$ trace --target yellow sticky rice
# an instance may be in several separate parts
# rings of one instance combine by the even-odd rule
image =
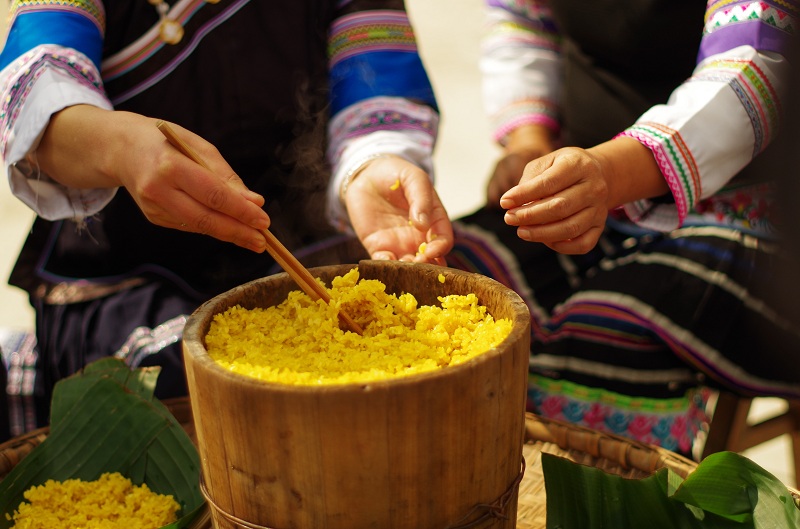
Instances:
[[[462,363],[499,345],[510,334],[512,323],[507,319],[495,320],[478,301],[476,294],[439,296],[440,306],[420,306],[412,294],[388,294],[380,280],[359,280],[358,268],[335,278],[329,291],[331,302],[313,301],[300,290],[292,291],[284,302],[274,307],[246,309],[238,305],[214,316],[205,339],[208,354],[221,365],[234,372],[267,381],[297,385],[363,383],[426,372]],[[340,307],[364,329],[363,336],[340,329],[337,315]]]
[[[23,495],[27,501],[20,504],[13,517],[6,516],[14,521],[13,529],[157,529],[176,521],[180,507],[172,496],[156,494],[145,485],[137,486],[119,473],[105,473],[97,481],[86,481],[71,479],[61,482],[49,479],[45,484],[30,488]]]

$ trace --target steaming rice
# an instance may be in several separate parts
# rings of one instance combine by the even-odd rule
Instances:
[[[386,292],[384,284],[378,280],[359,280],[358,269],[354,269],[343,276],[334,278],[330,289],[331,303],[313,301],[301,291],[292,291],[284,302],[274,307],[250,309],[235,306],[214,317],[206,338],[206,347],[210,356],[229,370],[263,380],[298,385],[313,385],[367,382],[416,374],[462,363],[499,345],[510,333],[513,324],[507,319],[495,320],[478,301],[476,294],[439,296],[440,306],[420,306],[412,294],[393,295]],[[340,330],[337,315],[340,307],[364,329],[364,336]]]
[[[6,517],[14,521],[13,529],[157,529],[176,521],[180,507],[172,496],[156,494],[145,485],[137,486],[119,473],[105,473],[97,481],[86,481],[71,479],[60,482],[49,479],[45,484],[28,489],[23,495],[27,502],[22,502],[12,517]]]

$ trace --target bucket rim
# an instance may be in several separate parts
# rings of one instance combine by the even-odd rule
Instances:
[[[444,274],[446,282],[451,277],[479,276],[482,281],[487,281],[500,291],[513,312],[511,332],[500,344],[462,363],[426,372],[367,382],[343,383],[331,383],[316,385],[285,384],[263,380],[226,370],[208,354],[203,339],[208,330],[203,321],[209,311],[216,315],[237,303],[229,303],[231,294],[238,291],[257,288],[262,284],[291,278],[284,272],[252,280],[213,297],[201,305],[187,318],[182,341],[185,356],[189,356],[203,368],[239,384],[290,393],[305,394],[330,394],[371,393],[424,383],[436,383],[443,378],[452,376],[465,370],[478,369],[483,364],[491,361],[505,353],[505,345],[521,342],[528,345],[523,349],[527,352],[530,348],[530,314],[527,306],[520,295],[508,287],[491,278],[479,274],[426,263],[415,263],[392,261],[393,266],[416,267],[430,274]],[[340,264],[309,268],[310,273],[316,277],[327,274],[342,275],[356,266],[359,270],[360,278],[364,278],[362,270],[371,266],[381,266],[386,261],[362,260],[355,264]]]

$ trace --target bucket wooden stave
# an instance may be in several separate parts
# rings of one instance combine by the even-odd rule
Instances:
[[[227,529],[240,525],[277,528],[329,528],[406,527],[441,529],[486,519],[479,527],[515,528],[517,486],[521,470],[530,321],[528,309],[517,294],[487,277],[434,266],[395,262],[363,261],[358,264],[361,278],[380,279],[391,293],[412,292],[421,304],[438,304],[437,295],[475,293],[495,318],[510,318],[514,324],[511,334],[500,346],[464,364],[421,375],[374,383],[313,387],[291,386],[263,382],[227,372],[208,356],[202,343],[213,316],[237,304],[250,308],[277,305],[296,287],[286,273],[261,279],[236,288],[204,304],[189,319],[184,334],[185,360],[205,484],[216,527]],[[312,269],[312,274],[328,283],[356,265],[339,265]],[[511,498],[501,509],[490,509],[505,497]]]

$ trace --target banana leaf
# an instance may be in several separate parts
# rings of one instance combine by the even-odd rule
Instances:
[[[643,479],[624,478],[550,454],[542,453],[542,463],[546,494],[547,529],[597,528],[632,529],[673,529],[677,527],[691,529],[795,529],[800,527],[800,509],[796,506],[789,489],[771,474],[747,458],[733,452],[721,452],[705,458],[685,480],[666,467]]]
[[[181,506],[180,519],[166,527],[173,529],[186,528],[204,507],[204,499],[199,489],[199,457],[195,447],[182,427],[165,406],[152,396],[159,368],[131,369],[121,361],[108,357],[89,365],[82,371],[57,383],[52,398],[50,431],[46,439],[18,464],[0,483],[0,529],[11,527],[13,523],[8,518],[24,499],[23,494],[30,487],[42,484],[49,479],[60,481],[68,479],[97,480],[104,472],[119,472],[138,485],[144,483],[154,492],[172,495]]]

